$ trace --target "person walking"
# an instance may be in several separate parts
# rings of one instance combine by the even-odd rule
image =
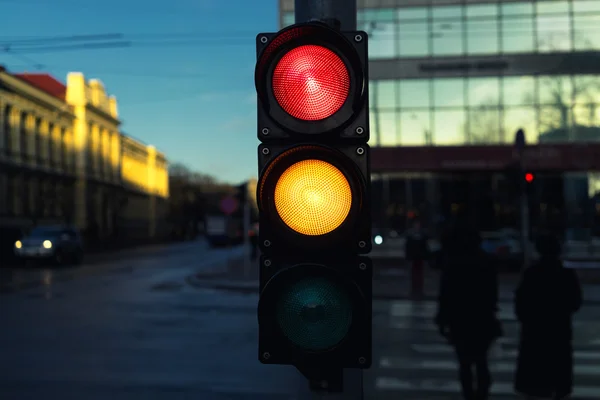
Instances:
[[[517,365],[514,388],[516,392],[530,399],[537,398],[563,399],[571,395],[573,383],[572,317],[580,309],[582,302],[582,292],[579,280],[574,270],[564,268],[561,258],[561,242],[557,235],[543,233],[536,243],[537,250],[540,256],[539,260],[524,272],[515,294],[514,310],[521,327]]]
[[[488,399],[492,383],[492,379],[488,363],[488,352],[495,339],[502,335],[502,327],[496,316],[498,297],[498,285],[496,269],[481,249],[481,240],[478,232],[465,223],[458,223],[442,240],[442,261],[437,313],[435,321],[441,335],[445,337],[454,348],[458,361],[460,383],[464,400],[484,400]],[[476,374],[473,378],[473,368]]]

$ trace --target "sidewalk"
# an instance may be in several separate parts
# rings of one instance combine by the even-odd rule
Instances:
[[[257,293],[259,284],[258,279],[258,262],[247,263],[244,268],[244,260],[236,257],[218,265],[211,269],[200,272],[187,278],[189,284],[197,287],[248,293]],[[410,297],[410,277],[408,268],[403,267],[397,268],[387,268],[376,263],[374,267],[373,294],[374,299],[401,299]],[[600,303],[600,274],[594,270],[578,270],[584,293],[584,301],[588,303]],[[515,289],[520,278],[519,274],[507,274],[500,274],[499,281],[499,293],[501,301],[512,301]],[[430,269],[426,269],[423,299],[436,299],[438,290],[439,272]]]

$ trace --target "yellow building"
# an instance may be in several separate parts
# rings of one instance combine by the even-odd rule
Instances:
[[[0,66],[0,233],[26,229],[37,223],[68,223],[76,225],[92,243],[104,243],[106,239],[130,237],[137,240],[146,240],[162,235],[163,217],[162,204],[168,196],[168,167],[166,159],[151,146],[147,146],[121,133],[116,98],[107,94],[101,82],[97,80],[86,80],[82,73],[69,73],[66,86],[48,74],[11,74]],[[148,205],[141,208],[131,206],[141,197]],[[127,231],[134,226],[145,226],[134,233]]]

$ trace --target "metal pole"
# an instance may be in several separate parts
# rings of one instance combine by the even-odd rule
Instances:
[[[521,182],[520,208],[521,220],[521,237],[523,249],[523,269],[525,269],[529,266],[531,259],[531,249],[529,237],[529,205],[528,198],[525,185],[525,182]],[[523,180],[523,169],[521,165],[521,177]]]
[[[307,22],[312,20],[329,21],[333,19],[339,21],[341,30],[349,31],[356,30],[357,24],[357,0],[295,0],[294,6],[295,8],[295,23]]]
[[[296,23],[308,22],[314,20],[325,22],[343,31],[349,31],[356,30],[357,26],[357,0],[294,0],[295,20]],[[363,379],[356,379],[357,376],[362,377],[362,371],[358,370],[344,370],[344,393],[328,394],[313,393],[313,398],[332,398],[357,399],[362,398],[362,387],[356,387]],[[350,374],[352,379],[348,379]],[[346,386],[352,386],[351,388]]]

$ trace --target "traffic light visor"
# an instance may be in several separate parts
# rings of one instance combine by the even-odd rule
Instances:
[[[301,234],[314,236],[330,233],[339,227],[346,219],[350,212],[352,204],[352,192],[348,180],[338,168],[327,162],[315,159],[308,159],[293,164],[285,170],[276,183],[274,197],[275,207],[279,216],[288,227]]]
[[[301,120],[312,121],[322,120],[331,116],[341,109],[350,94],[350,74],[343,60],[334,52],[326,47],[315,45],[302,45],[287,52],[279,61],[274,70],[272,78],[272,86],[274,95],[281,108],[292,116]]]
[[[277,323],[284,337],[297,347],[310,351],[326,351],[336,346],[343,341],[351,328],[353,316],[353,302],[344,287],[337,283],[324,277],[306,277],[283,288],[276,303],[275,314]]]

